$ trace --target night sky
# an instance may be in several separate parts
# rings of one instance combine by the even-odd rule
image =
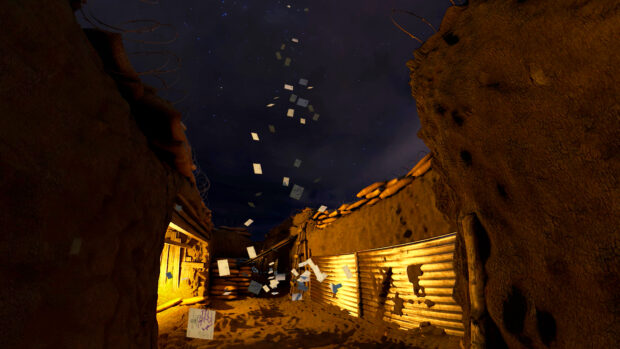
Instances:
[[[390,21],[391,8],[397,8],[412,11],[424,17],[438,28],[449,1],[345,0],[284,1],[250,0],[160,0],[158,4],[150,5],[138,0],[89,0],[86,10],[106,24],[115,25],[128,20],[149,19],[174,26],[163,26],[150,33],[128,33],[125,38],[148,41],[166,41],[178,34],[176,41],[168,45],[146,44],[125,40],[127,52],[160,52],[151,54],[134,54],[130,57],[137,71],[148,71],[170,62],[163,70],[173,71],[158,75],[174,87],[159,94],[172,101],[183,114],[188,136],[203,176],[198,176],[201,184],[211,183],[204,196],[207,206],[212,210],[215,225],[242,226],[247,219],[255,220],[250,229],[254,239],[261,239],[268,230],[304,207],[328,206],[331,210],[345,202],[351,202],[358,191],[370,183],[405,174],[428,150],[416,134],[420,126],[409,84],[409,71],[405,64],[420,44],[396,28]],[[425,40],[433,31],[414,17],[397,13],[394,18],[413,34]],[[315,113],[289,102],[291,93],[308,100]],[[289,197],[294,183],[305,188],[300,201]],[[163,85],[152,75],[143,75],[145,82],[157,87]],[[261,163],[263,175],[254,175],[252,163]],[[308,79],[311,90],[298,84],[300,78]],[[123,28],[136,29],[145,23],[132,23]],[[180,68],[176,69],[176,60],[166,52],[174,53],[180,60]],[[294,118],[286,116],[288,108],[295,108]],[[283,177],[290,177],[290,186],[282,186]],[[251,132],[256,132],[261,141],[252,141]],[[299,168],[292,166],[296,158],[303,162]],[[294,85],[294,91],[284,90],[284,84]],[[290,66],[283,65],[286,57],[292,58]],[[270,132],[268,125],[275,125],[275,133]],[[281,51],[282,59],[277,60],[276,51]],[[80,23],[89,26],[77,13]],[[314,113],[320,114],[317,122],[313,120]],[[300,123],[300,118],[306,118],[306,125]]]

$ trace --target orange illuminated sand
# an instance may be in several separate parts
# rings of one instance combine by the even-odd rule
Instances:
[[[211,304],[205,308],[217,310],[214,340],[191,339],[186,337],[188,307],[180,306],[163,311],[157,315],[159,326],[159,348],[251,348],[255,349],[268,348],[422,348],[457,349],[460,338],[445,335],[422,334],[418,331],[403,331],[385,323],[374,324],[366,320],[352,317],[335,307],[321,305],[307,299],[293,302],[288,297],[264,299],[252,298],[230,302],[213,300]]]

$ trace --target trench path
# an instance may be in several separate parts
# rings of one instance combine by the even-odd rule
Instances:
[[[230,301],[212,300],[210,305],[194,305],[190,307],[212,309],[216,311],[216,317],[213,340],[186,338],[188,306],[178,306],[158,313],[157,317],[159,325],[159,349],[194,349],[211,348],[260,349],[275,348],[279,349],[298,348],[380,348],[458,349],[460,338],[451,336],[400,330],[396,326],[386,323],[372,323],[365,319],[361,319],[350,316],[344,311],[334,306],[318,304],[307,299],[293,302],[287,295],[277,298],[249,298],[242,300]]]

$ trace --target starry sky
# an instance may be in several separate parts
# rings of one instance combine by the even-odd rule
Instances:
[[[160,88],[160,96],[172,101],[183,114],[183,119],[200,173],[197,177],[207,206],[212,210],[215,225],[242,226],[249,218],[254,221],[249,228],[254,240],[260,240],[268,230],[305,207],[327,206],[331,209],[355,199],[354,195],[366,185],[405,174],[428,150],[416,134],[420,126],[409,84],[409,71],[405,64],[420,44],[396,28],[390,21],[391,8],[407,10],[424,17],[437,28],[450,2],[437,0],[414,1],[396,0],[311,0],[302,1],[252,0],[162,0],[150,5],[151,0],[89,0],[84,12],[90,20],[125,29],[125,45],[136,71],[147,72],[158,69],[160,74],[143,74],[144,82]],[[424,40],[433,34],[432,29],[414,17],[399,13],[393,17],[410,32]],[[290,102],[291,94],[308,100],[314,111]],[[293,184],[305,188],[299,201],[290,197]],[[153,26],[153,22],[124,22],[136,20],[153,20],[163,24],[151,31],[138,29]],[[260,163],[263,173],[258,175],[253,172],[253,163]],[[90,26],[79,12],[76,16],[83,26]],[[283,177],[290,177],[289,187],[283,186]],[[299,79],[308,79],[307,86],[299,85]],[[294,117],[287,117],[288,109],[294,109]],[[251,132],[258,134],[259,142],[252,139]],[[293,91],[284,89],[286,83],[293,86]],[[299,167],[293,166],[296,159],[302,160]],[[285,65],[286,58],[290,58],[290,66]],[[270,132],[269,125],[273,125],[275,133]]]

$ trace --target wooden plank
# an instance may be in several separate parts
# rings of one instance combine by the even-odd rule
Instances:
[[[160,267],[159,284],[159,288],[161,289],[165,288],[165,286],[167,278],[166,274],[167,272],[167,268],[169,252],[169,245],[164,245],[162,252]]]
[[[191,245],[175,241],[171,239],[166,238],[164,242],[166,244],[173,245],[185,248],[191,249],[192,247]]]
[[[193,269],[200,268],[207,268],[208,264],[203,262],[182,262],[182,267],[185,268],[195,268]]]

